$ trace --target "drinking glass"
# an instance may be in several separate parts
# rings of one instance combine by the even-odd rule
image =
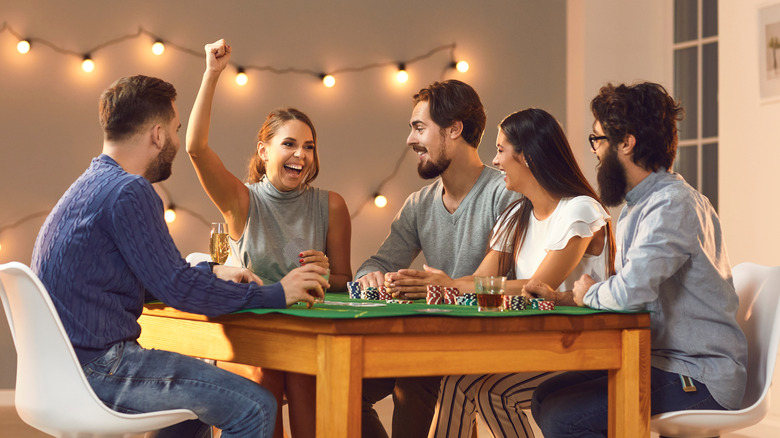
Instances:
[[[315,297],[315,302],[318,303],[322,303],[324,302],[324,298],[320,298],[316,296],[316,294],[315,290],[307,290],[307,291],[311,296]],[[326,273],[323,276],[326,281],[329,281],[330,269],[328,269]],[[326,293],[328,289],[324,288],[323,292]]]
[[[224,264],[228,257],[230,249],[228,239],[228,227],[226,223],[221,223],[217,222],[211,224],[210,237],[210,246],[209,244],[211,258],[214,263]]]
[[[506,281],[506,277],[502,276],[477,276],[475,279],[475,290],[477,295],[478,311],[483,312],[481,311],[499,312],[503,310],[503,303]]]

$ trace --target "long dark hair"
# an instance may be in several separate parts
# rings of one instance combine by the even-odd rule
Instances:
[[[314,159],[312,169],[302,182],[303,187],[309,184],[317,177],[319,170],[319,161],[316,131],[312,122],[306,114],[299,110],[289,107],[275,109],[275,110],[269,113],[258,133],[257,138],[258,142],[262,142],[267,143],[287,121],[298,120],[304,123],[310,128],[315,147],[314,150]],[[250,159],[248,167],[248,174],[246,181],[250,183],[259,182],[266,173],[265,162],[256,151]]]
[[[508,115],[500,124],[499,128],[513,148],[515,160],[521,152],[531,172],[542,188],[554,196],[564,198],[587,195],[601,203],[600,198],[585,178],[576,162],[567,139],[558,121],[546,111],[534,107]],[[524,197],[508,206],[500,216],[499,222],[504,224],[503,230],[514,230],[513,234],[505,231],[498,247],[505,248],[511,243],[513,250],[511,254],[503,252],[499,259],[499,274],[515,278],[514,263],[523,245],[533,205],[528,198]],[[614,262],[615,246],[612,230],[611,222],[607,221],[605,228],[605,237],[607,241],[609,275],[614,274]],[[517,213],[510,213],[520,203]]]

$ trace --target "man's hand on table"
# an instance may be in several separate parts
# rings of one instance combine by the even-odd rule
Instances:
[[[404,269],[400,270],[396,273],[389,273],[385,275],[385,282],[388,292],[392,294],[394,298],[410,299],[427,298],[427,285],[453,286],[453,280],[442,271],[425,265],[423,271],[412,269]]]
[[[281,282],[284,290],[287,307],[298,302],[306,302],[308,306],[314,305],[315,299],[324,299],[324,289],[330,286],[323,276],[328,271],[324,268],[315,264],[309,264],[304,266],[294,269],[282,278]]]
[[[245,283],[254,282],[259,285],[263,285],[263,281],[256,275],[247,269],[242,267],[235,267],[215,264],[212,268],[212,272],[220,279],[237,283]]]
[[[554,290],[548,285],[536,279],[531,278],[523,287],[521,294],[527,298],[541,298],[547,301],[553,301],[556,306],[578,306],[582,307],[581,300],[578,304],[572,291],[560,292]]]

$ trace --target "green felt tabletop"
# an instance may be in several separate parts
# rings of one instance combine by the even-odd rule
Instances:
[[[563,315],[585,315],[608,312],[587,308],[558,306],[555,310],[543,311],[530,309],[519,311],[487,312],[479,312],[477,306],[439,305],[427,305],[424,300],[416,301],[412,304],[385,303],[384,301],[374,301],[350,299],[347,294],[339,293],[326,294],[325,303],[316,305],[307,309],[305,304],[299,303],[285,309],[252,309],[239,312],[260,314],[279,313],[304,317],[337,319],[356,318],[367,318],[432,315],[437,316],[466,317],[502,317],[544,315],[554,314]]]

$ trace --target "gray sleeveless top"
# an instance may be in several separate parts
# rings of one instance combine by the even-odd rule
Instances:
[[[328,209],[328,191],[312,187],[286,192],[279,191],[264,177],[261,181],[247,185],[250,195],[249,212],[242,236],[238,241],[230,240],[232,254],[242,266],[247,268],[260,277],[265,284],[277,282],[292,269],[300,266],[299,253],[304,250],[311,249],[325,251],[329,220]]]

